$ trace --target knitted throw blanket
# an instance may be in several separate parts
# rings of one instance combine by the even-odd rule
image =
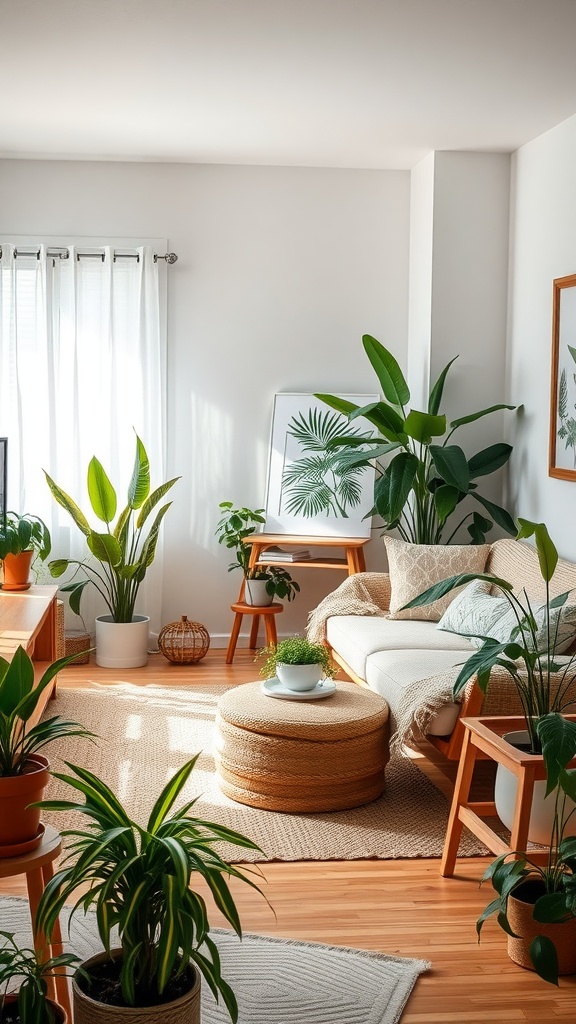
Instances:
[[[390,581],[387,573],[365,572],[347,577],[339,587],[324,598],[316,608],[309,614],[306,635],[311,642],[320,643],[326,640],[326,622],[329,617],[344,615],[371,615],[385,617],[389,608],[390,592]]]

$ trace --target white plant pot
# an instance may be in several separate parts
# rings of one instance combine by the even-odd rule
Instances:
[[[273,595],[268,593],[266,589],[267,583],[265,580],[254,580],[246,579],[245,586],[244,600],[247,604],[258,607],[269,606],[273,600]]]
[[[146,665],[148,660],[149,630],[149,616],[135,615],[130,623],[115,623],[111,615],[105,615],[96,617],[96,664],[102,667],[111,668],[133,668]]]
[[[545,798],[546,780],[535,782],[534,787],[528,837],[530,842],[546,846],[550,844],[555,802],[554,792]],[[510,830],[513,823],[518,781],[516,776],[502,765],[498,764],[495,783],[495,804],[498,815],[503,824]],[[528,734],[526,730],[505,734],[504,739],[513,745],[528,743]],[[576,822],[572,818],[566,830],[566,835],[576,835]],[[575,807],[574,803],[566,799],[566,815]]]
[[[291,690],[302,692],[312,690],[323,677],[323,670],[322,665],[318,664],[296,665],[276,662],[276,676],[282,684]]]

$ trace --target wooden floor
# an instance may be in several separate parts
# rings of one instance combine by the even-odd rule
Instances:
[[[419,978],[402,1017],[402,1024],[485,1024],[576,1022],[576,978],[561,979],[559,990],[543,982],[530,972],[515,966],[507,957],[505,935],[493,921],[485,925],[481,946],[476,942],[475,919],[492,897],[491,888],[477,884],[489,859],[459,859],[456,878],[442,879],[438,860],[348,861],[272,863],[262,865],[263,887],[275,913],[245,885],[234,887],[244,930],[429,959],[433,968]],[[235,684],[258,678],[250,653],[238,650],[233,666],[224,665],[224,651],[215,650],[196,666],[172,666],[160,655],[152,656],[146,669],[125,671],[96,669],[93,665],[68,668],[60,677],[60,686],[84,686],[97,679],[99,684],[127,681],[144,686],[148,683],[188,685],[218,681]],[[2,883],[1,892],[24,894],[22,879]],[[215,911],[211,923],[221,924]]]

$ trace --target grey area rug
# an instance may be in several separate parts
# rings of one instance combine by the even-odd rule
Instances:
[[[59,714],[79,722],[99,736],[96,744],[82,738],[68,738],[48,748],[52,769],[63,770],[63,759],[90,769],[110,785],[134,820],[143,825],[162,787],[183,763],[199,751],[203,752],[182,795],[182,801],[199,796],[195,811],[199,817],[225,825],[250,837],[264,852],[260,854],[226,845],[221,850],[228,860],[256,861],[439,857],[442,853],[449,808],[448,801],[406,757],[393,757],[386,769],[386,793],[366,806],[344,811],[306,814],[288,814],[256,809],[234,802],[218,789],[213,752],[217,701],[227,686],[174,687],[94,684],[91,688],[63,689],[49,705],[45,715]],[[79,826],[79,814],[45,812],[45,820],[60,831]],[[479,855],[487,850],[465,829],[459,856]],[[54,799],[72,798],[75,791],[57,780],[51,780],[47,796]]]
[[[419,975],[430,967],[429,962],[345,948],[246,934],[241,941],[232,933],[217,929],[212,932],[221,956],[223,976],[233,988],[239,1005],[239,1024],[393,1024],[400,1020],[404,1006]],[[84,917],[80,912],[72,919],[69,940],[67,920],[62,920],[66,947],[82,959],[101,951],[94,913],[90,912]],[[16,933],[18,943],[28,946],[32,943],[28,901],[13,897],[0,898],[0,930]],[[216,1004],[208,986],[202,983],[202,1024],[230,1024],[226,1009]]]

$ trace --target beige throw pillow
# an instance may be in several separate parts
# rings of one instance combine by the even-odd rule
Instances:
[[[490,549],[490,545],[417,545],[386,536],[385,543],[388,560],[391,588],[390,619],[418,619],[438,622],[451,602],[462,589],[457,588],[443,598],[428,605],[402,611],[403,606],[434,584],[452,576],[462,573],[484,571]]]

